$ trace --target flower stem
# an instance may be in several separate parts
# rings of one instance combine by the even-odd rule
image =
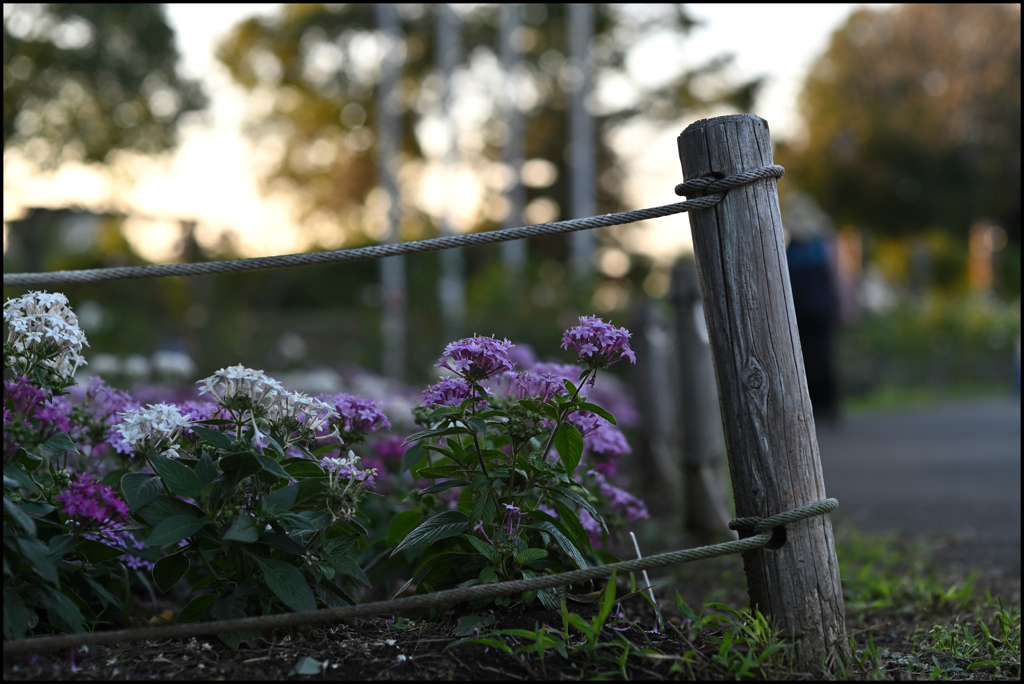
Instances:
[[[571,408],[579,396],[579,392],[586,383],[591,372],[596,375],[596,369],[588,369],[586,373],[581,379],[580,383],[576,388],[574,393],[566,404],[566,408],[562,410],[548,439],[542,454],[541,460],[545,461],[549,452],[556,434],[558,430],[565,421],[569,413],[576,409]]]

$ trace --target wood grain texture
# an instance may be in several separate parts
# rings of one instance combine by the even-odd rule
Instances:
[[[738,517],[769,515],[827,498],[792,300],[775,178],[733,188],[715,208],[690,212],[691,231],[710,341]],[[786,526],[786,543],[777,550],[762,549],[743,555],[751,602],[773,617],[784,633],[794,633],[801,661],[812,666],[822,658],[849,660],[841,587],[830,517],[820,516]],[[711,175],[721,177],[773,164],[768,124],[760,117],[744,114],[697,121],[686,128],[677,140],[685,180]]]

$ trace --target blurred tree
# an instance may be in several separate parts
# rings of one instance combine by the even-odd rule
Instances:
[[[344,232],[336,242],[358,243],[373,239],[371,192],[377,184],[374,153],[375,97],[382,44],[375,30],[372,5],[283,5],[278,17],[249,19],[237,25],[218,50],[218,57],[252,97],[251,134],[271,160],[267,188],[283,188],[301,196],[308,214],[326,216]],[[580,71],[568,56],[567,10],[564,4],[524,4],[517,34],[523,53],[522,67],[516,74],[502,74],[499,55],[499,5],[455,6],[461,17],[466,60],[457,73],[457,96],[466,106],[458,111],[460,156],[486,188],[482,206],[473,229],[498,228],[510,205],[503,197],[511,184],[500,152],[509,131],[500,109],[511,89],[527,117],[525,160],[545,160],[529,167],[527,206],[532,200],[541,211],[527,212],[527,221],[554,220],[569,212],[568,131],[567,108]],[[721,75],[729,59],[718,57],[686,73],[670,68],[652,85],[639,84],[625,73],[628,50],[646,36],[666,34],[678,44],[697,24],[682,6],[660,6],[639,11],[597,4],[594,37],[589,50],[597,83],[615,80],[628,94],[619,103],[590,102],[598,133],[599,213],[621,209],[621,170],[606,138],[611,127],[639,118],[661,122],[677,119],[681,111],[726,102],[742,110],[749,109],[760,80],[732,86]],[[433,142],[440,133],[430,120],[437,112],[443,84],[435,61],[433,5],[399,5],[403,34],[404,70],[398,100],[404,122],[401,150],[406,160],[404,178],[414,177],[426,157],[440,158],[444,146]],[[434,230],[434,222],[407,210],[404,237],[419,237]]]
[[[66,4],[5,4],[3,27],[3,139],[5,152],[12,147],[21,148],[28,160],[42,169],[51,169],[66,161],[105,162],[113,151],[127,150],[153,154],[173,146],[178,125],[186,113],[205,108],[207,101],[197,82],[181,78],[176,71],[178,53],[161,4]]]
[[[780,146],[777,158],[787,169],[787,178],[817,197],[823,208],[839,220],[889,235],[919,234],[925,228],[943,228],[964,240],[975,218],[996,219],[1018,245],[1020,240],[1021,48],[1021,17],[1019,5],[906,5],[883,10],[859,9],[833,35],[827,51],[812,68],[803,88],[802,104],[807,134],[806,146]]]

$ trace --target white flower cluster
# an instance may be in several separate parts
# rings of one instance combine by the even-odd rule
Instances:
[[[68,300],[63,294],[34,291],[15,299],[8,300],[4,305],[4,320],[9,328],[7,343],[11,345],[17,356],[9,361],[19,366],[22,372],[39,362],[49,367],[65,378],[70,378],[79,367],[87,363],[82,355],[82,348],[88,345],[85,335],[79,327],[77,317],[69,306]]]
[[[238,365],[219,370],[209,377],[199,381],[201,394],[209,394],[222,406],[229,407],[232,399],[240,397],[249,398],[253,407],[262,407],[266,413],[262,416],[272,423],[291,418],[303,425],[306,431],[316,432],[333,417],[337,417],[337,412],[330,404],[298,392],[289,392],[277,381],[260,371]]]
[[[134,449],[138,450],[147,444],[154,449],[165,444],[169,447],[162,453],[169,457],[177,457],[178,445],[174,444],[177,439],[191,423],[180,411],[177,406],[168,404],[151,404],[145,409],[130,410],[120,414],[124,420],[115,428]]]

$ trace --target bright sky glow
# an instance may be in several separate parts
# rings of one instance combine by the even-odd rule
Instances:
[[[203,78],[212,101],[209,116],[184,128],[181,147],[169,158],[156,162],[136,160],[125,173],[135,181],[129,186],[78,165],[44,177],[32,173],[12,157],[5,161],[4,220],[20,216],[27,207],[80,205],[97,211],[118,210],[138,216],[126,232],[143,257],[159,262],[170,258],[178,236],[177,219],[195,219],[199,221],[198,239],[203,246],[216,244],[225,231],[245,257],[307,250],[312,235],[330,233],[322,227],[299,228],[293,207],[286,198],[262,198],[257,187],[261,156],[240,133],[246,107],[241,91],[212,56],[217,43],[235,23],[252,15],[276,15],[278,4],[170,4],[167,13],[177,35],[186,75]],[[629,63],[631,77],[640,80],[658,72],[657,65],[672,57],[691,67],[721,53],[737,54],[729,73],[737,81],[763,75],[768,79],[755,112],[769,121],[775,139],[799,137],[800,124],[796,102],[800,84],[813,59],[825,49],[830,35],[857,5],[691,4],[692,14],[705,22],[683,45],[675,46],[663,35],[653,35]],[[678,202],[671,188],[681,180],[675,138],[690,121],[723,112],[704,112],[667,129],[639,124],[612,141],[622,149],[638,151],[629,160],[628,201],[633,208]],[[650,255],[666,266],[680,253],[691,249],[687,219],[672,217],[648,223],[640,229],[620,234],[629,248]],[[420,197],[425,211],[438,214],[441,181],[425,173]],[[479,181],[461,171],[452,190],[462,198],[481,185]],[[455,224],[467,225],[473,215],[454,216]]]

